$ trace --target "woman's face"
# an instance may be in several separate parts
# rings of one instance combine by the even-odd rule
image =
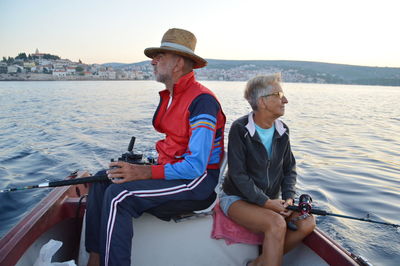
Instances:
[[[270,113],[273,117],[277,118],[284,115],[285,110],[285,106],[288,102],[287,98],[284,95],[281,87],[280,84],[276,83],[277,84],[274,84],[273,88],[270,93],[261,97],[262,98],[261,102],[260,110]]]

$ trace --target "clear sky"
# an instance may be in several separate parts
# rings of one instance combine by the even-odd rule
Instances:
[[[33,53],[37,47],[40,52],[53,54],[75,61],[81,60],[85,63],[97,63],[116,62],[131,63],[146,60],[143,51],[146,47],[159,46],[163,34],[168,28],[177,27],[187,29],[193,32],[198,39],[196,53],[204,58],[221,59],[296,60],[351,64],[356,65],[400,67],[400,0],[274,0],[200,0],[194,1],[164,0],[36,0],[0,0],[0,57],[14,57],[20,52]]]

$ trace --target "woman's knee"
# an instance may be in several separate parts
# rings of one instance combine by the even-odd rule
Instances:
[[[298,226],[298,230],[304,234],[304,235],[308,235],[309,234],[315,229],[316,225],[315,218],[314,216],[311,216],[301,221],[300,225]]]
[[[283,236],[285,235],[287,226],[284,217],[277,213],[272,214],[274,215],[268,215],[268,217],[266,217],[266,220],[265,233],[272,235],[279,236]]]

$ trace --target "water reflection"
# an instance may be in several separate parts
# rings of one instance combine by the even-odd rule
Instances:
[[[2,186],[23,185],[49,180],[61,179],[75,169],[94,171],[106,167],[110,159],[116,157],[125,152],[131,136],[137,136],[135,147],[138,151],[154,155],[154,142],[162,136],[153,130],[151,125],[153,113],[159,101],[158,92],[164,86],[153,81],[97,81],[79,82],[0,82],[0,179]],[[298,164],[298,182],[299,194],[308,193],[312,195],[315,205],[330,211],[363,218],[368,212],[372,217],[399,224],[400,166],[400,126],[397,107],[400,96],[400,88],[390,87],[284,83],[283,88],[289,101],[283,119],[290,127],[292,147]],[[392,228],[330,217],[318,217],[318,226],[346,247],[380,265],[395,265],[400,259],[400,232]],[[49,190],[37,190],[0,195],[0,236],[36,203],[47,194]],[[251,110],[243,97],[244,82],[209,82],[202,82],[217,94],[227,116],[226,134],[234,120]]]

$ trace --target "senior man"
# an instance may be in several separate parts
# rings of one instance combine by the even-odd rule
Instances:
[[[160,92],[160,101],[153,118],[153,126],[159,132],[165,134],[165,138],[156,142],[156,149],[158,153],[157,165],[137,165],[124,162],[111,162],[109,167],[118,167],[107,171],[110,181],[93,184],[89,192],[87,208],[86,235],[86,249],[90,252],[89,265],[115,265],[122,266],[131,264],[131,246],[133,234],[132,217],[137,218],[144,212],[150,212],[160,206],[179,206],[174,211],[179,211],[180,202],[189,204],[182,204],[184,211],[197,208],[195,203],[205,201],[212,195],[218,182],[219,166],[223,156],[224,148],[224,129],[226,118],[216,97],[211,91],[196,81],[193,69],[206,66],[207,61],[194,53],[196,44],[196,37],[189,31],[174,28],[168,30],[163,36],[160,47],[145,48],[144,54],[152,59],[151,63],[154,69],[154,74],[157,81],[165,84],[166,88]]]

